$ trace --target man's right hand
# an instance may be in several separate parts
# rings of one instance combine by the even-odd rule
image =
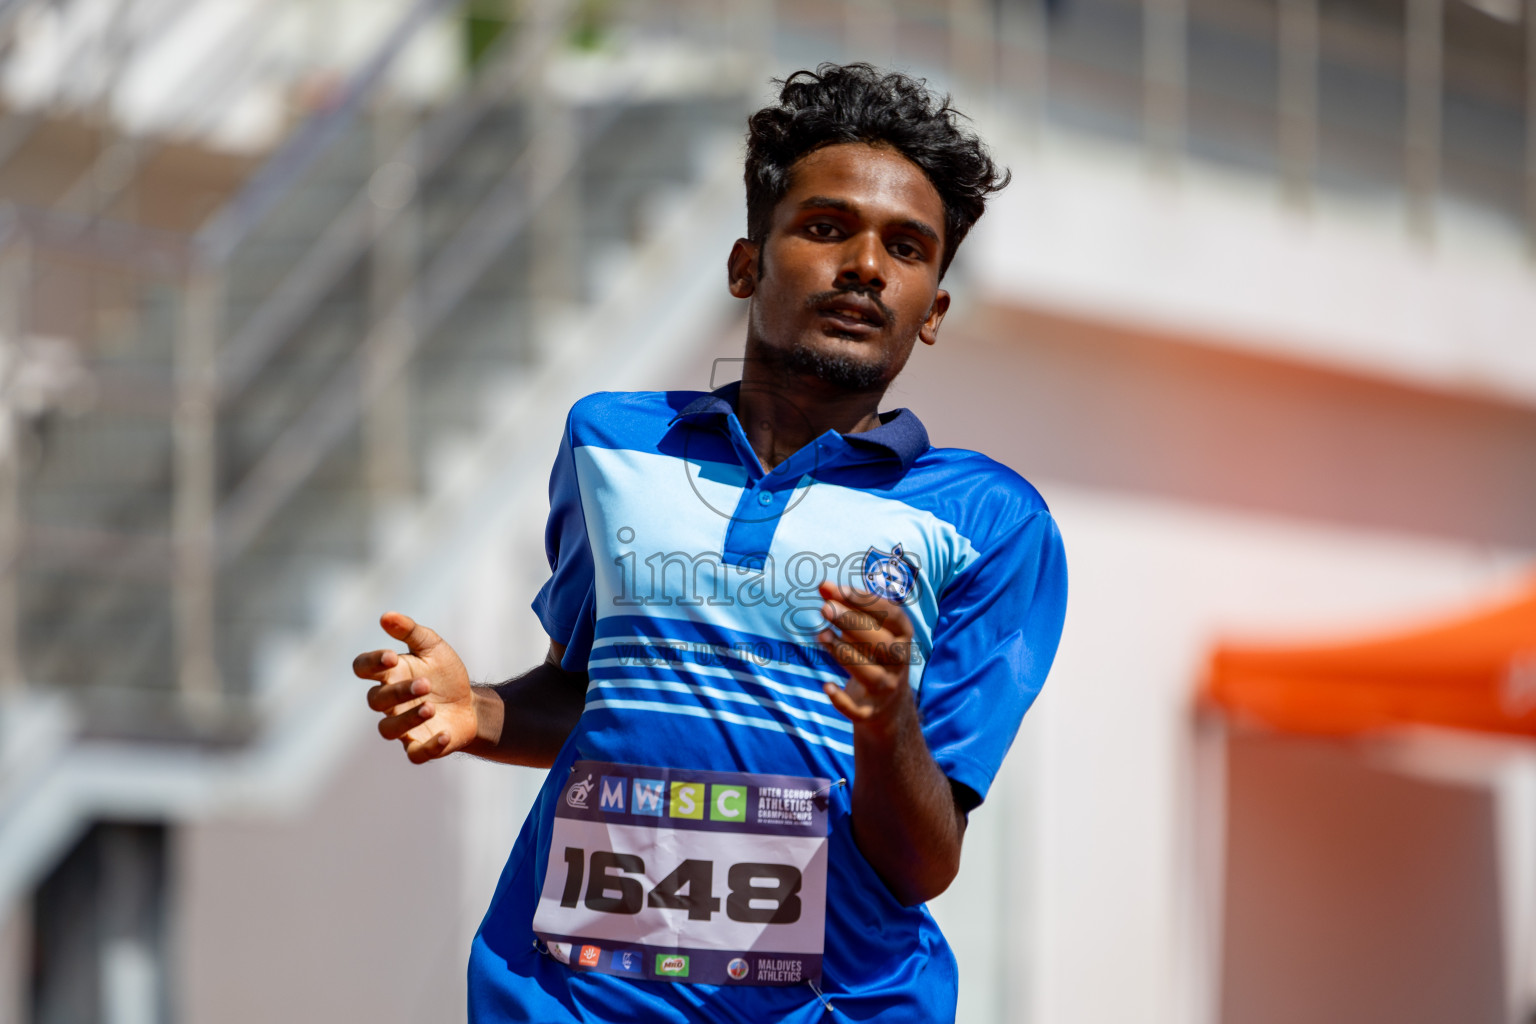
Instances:
[[[377,728],[385,740],[400,740],[411,762],[421,763],[462,750],[478,738],[478,720],[475,697],[466,669],[456,652],[432,630],[397,612],[383,614],[379,623],[389,635],[406,644],[406,653],[380,649],[359,655],[352,664],[356,676],[377,683],[366,693],[369,707],[385,716]]]

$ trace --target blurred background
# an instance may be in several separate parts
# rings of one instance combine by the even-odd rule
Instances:
[[[396,607],[439,629],[485,681],[532,666],[545,645],[528,603],[542,580],[546,477],[569,402],[596,389],[707,388],[729,381],[744,332],[723,263],[744,222],[740,169],[744,116],[771,97],[768,79],[825,60],[861,59],[916,73],[954,96],[1014,175],[949,272],[954,308],[938,347],[918,353],[888,400],[919,412],[937,444],[977,447],[1028,476],[1049,499],[1067,541],[1073,592],[1060,656],[986,806],[973,815],[960,880],[933,906],[962,964],[961,1020],[981,1024],[1528,1024],[1536,1009],[1536,621],[1526,614],[1536,537],[1536,0],[0,0],[0,1022],[152,1024],[462,1020],[467,948],[541,775],[461,758],[417,768],[376,737],[350,658],[385,641],[376,616]],[[1327,706],[1330,694],[1260,671],[1256,704],[1228,670],[1258,645],[1285,660],[1504,606],[1517,615],[1474,668],[1431,654],[1361,662],[1397,713],[1319,724],[1264,709]],[[1429,661],[1483,695],[1482,731],[1452,730],[1390,689]]]

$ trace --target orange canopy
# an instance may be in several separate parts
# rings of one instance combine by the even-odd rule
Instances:
[[[1536,584],[1536,579],[1511,602],[1415,630],[1351,643],[1309,647],[1218,646],[1201,696],[1239,721],[1255,721],[1274,729],[1310,734],[1347,735],[1404,725],[1432,725],[1536,736]]]

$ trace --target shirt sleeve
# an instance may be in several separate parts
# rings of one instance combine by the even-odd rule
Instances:
[[[571,441],[571,426],[568,420],[552,470],[549,487],[550,511],[545,532],[545,548],[552,575],[539,591],[532,605],[548,637],[566,647],[561,666],[568,671],[586,672],[590,658],[595,614],[594,568]]]
[[[918,704],[923,717],[923,732],[934,758],[947,777],[984,799],[1026,712],[1041,689],[1056,652],[1064,619],[1067,589],[1065,553],[1052,515],[1043,510],[1032,513],[1020,526],[995,539],[942,593],[929,661],[924,670]]]

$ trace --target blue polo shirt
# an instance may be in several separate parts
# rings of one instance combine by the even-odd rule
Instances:
[[[1016,473],[975,452],[932,447],[917,416],[900,409],[865,434],[826,433],[769,471],[763,470],[734,412],[739,384],[715,392],[605,393],[583,399],[571,410],[551,477],[546,547],[552,573],[533,605],[549,637],[566,646],[563,667],[589,676],[584,713],[553,767],[516,843],[473,945],[468,973],[471,1021],[693,1021],[948,1020],[955,1012],[957,979],[955,959],[926,908],[900,906],[865,859],[851,836],[850,784],[832,787],[821,994],[809,987],[721,986],[638,980],[579,971],[541,951],[531,924],[544,882],[556,803],[577,760],[701,770],[817,777],[854,783],[853,730],[821,691],[822,681],[846,682],[846,674],[816,645],[822,580],[886,588],[903,600],[916,636],[910,680],[928,747],[944,774],[983,800],[1025,713],[1039,691],[1057,649],[1066,602],[1066,568],[1059,532],[1041,495]],[[667,659],[632,657],[665,648]]]

